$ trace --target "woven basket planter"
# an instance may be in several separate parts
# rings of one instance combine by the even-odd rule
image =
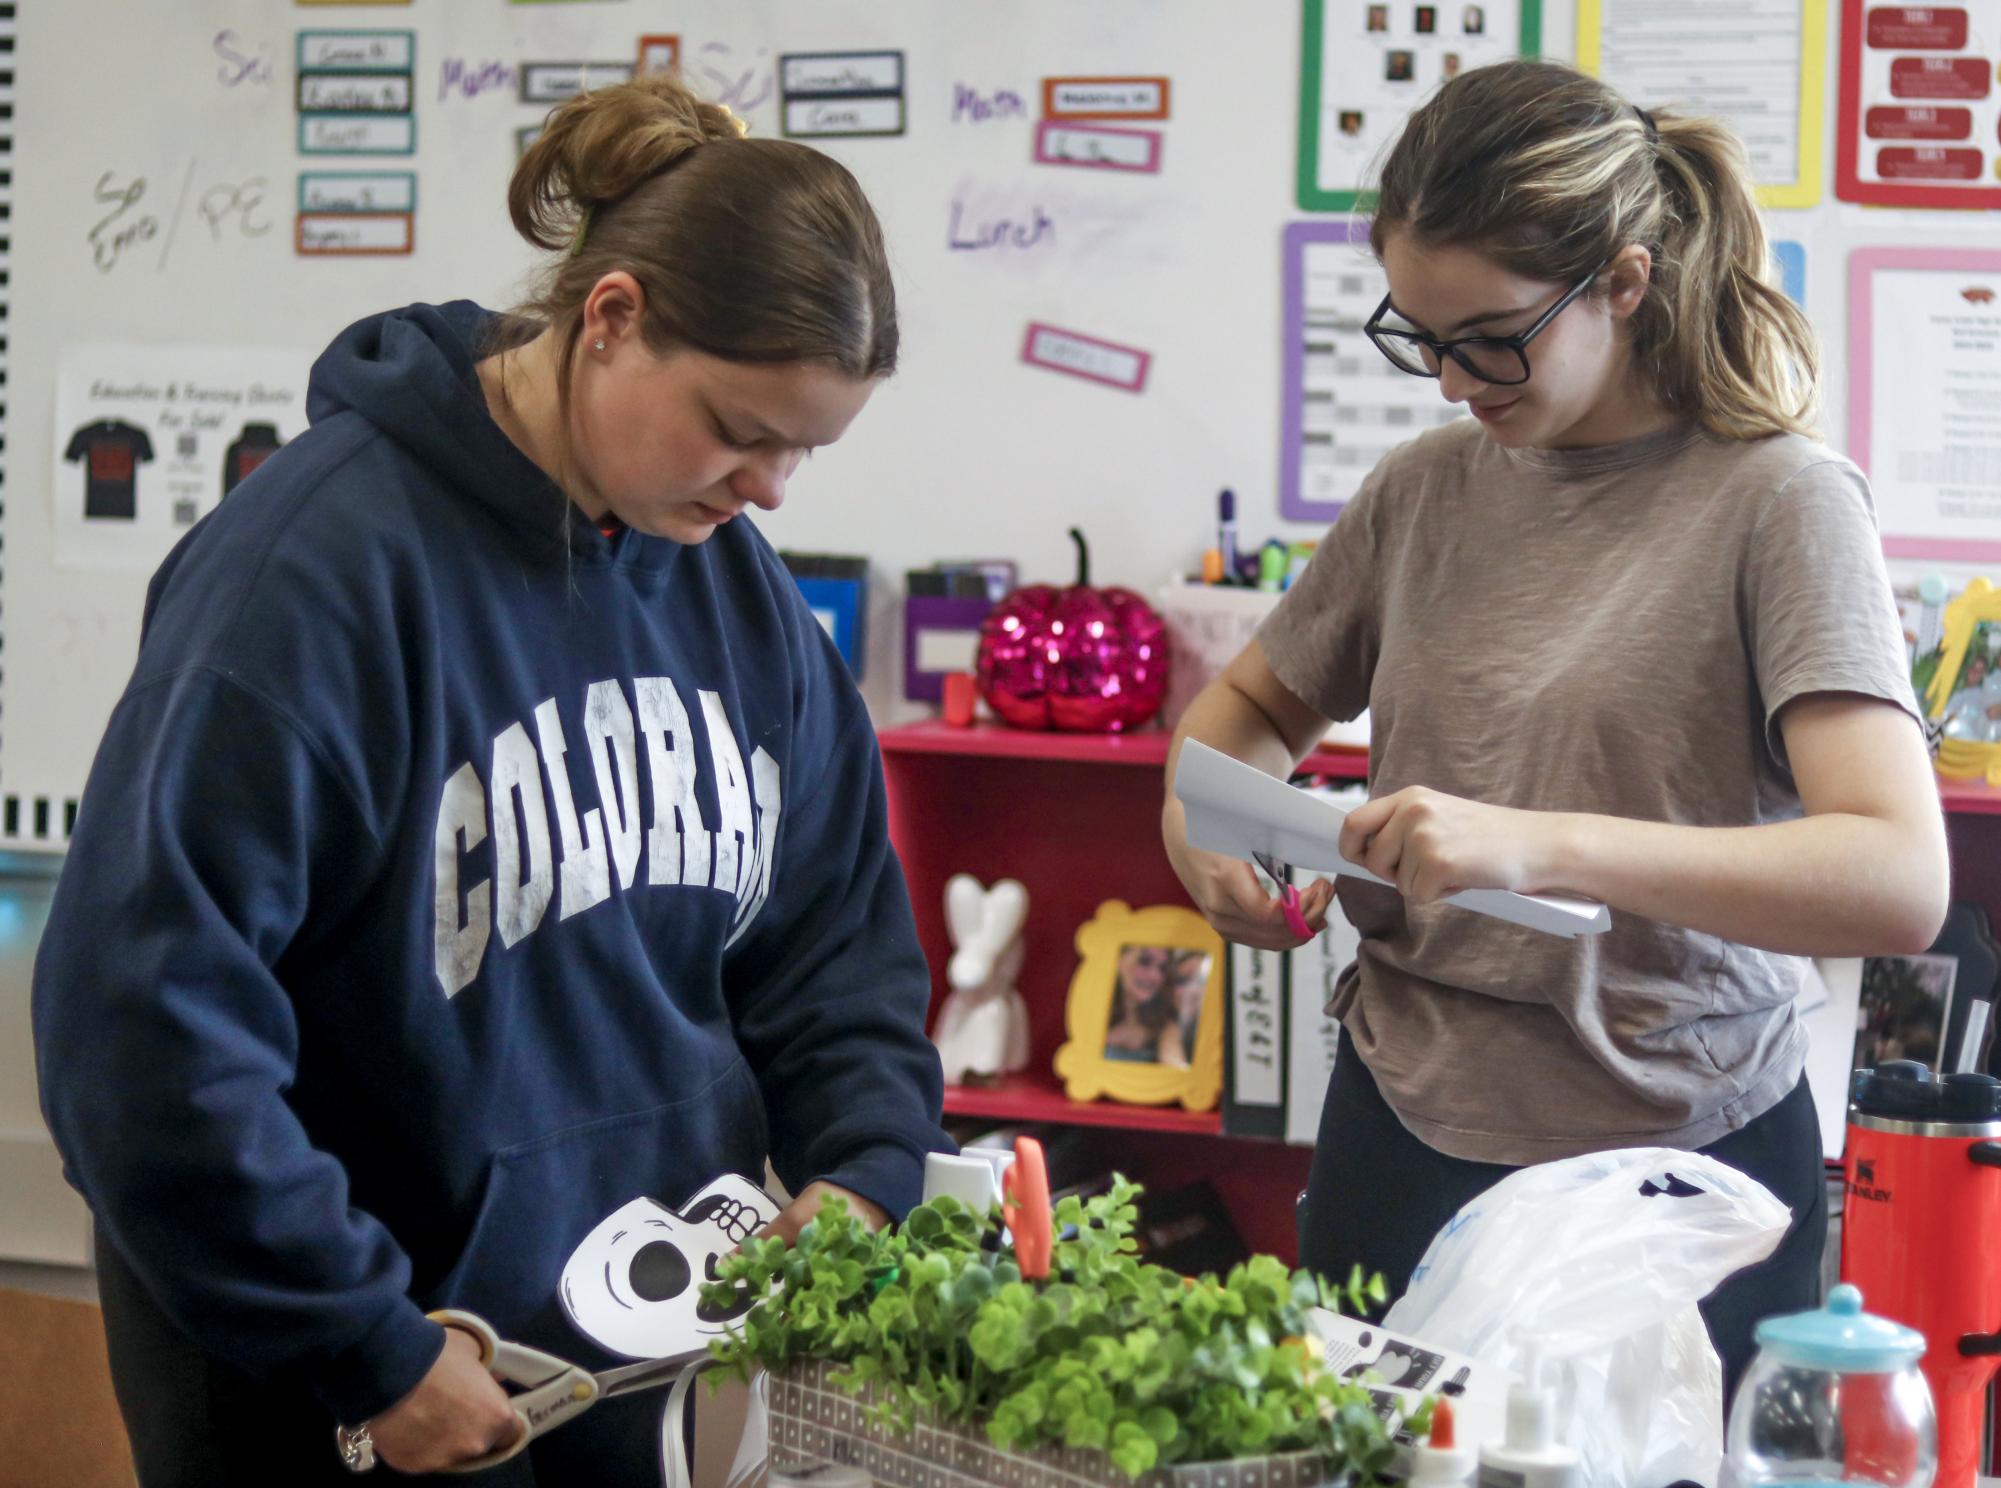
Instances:
[[[1174,1464],[1130,1479],[1099,1450],[1052,1447],[1028,1452],[999,1450],[977,1426],[919,1424],[909,1436],[898,1436],[868,1419],[865,1410],[879,1398],[873,1385],[853,1394],[833,1388],[827,1378],[840,1367],[818,1362],[772,1377],[769,1386],[770,1452],[773,1463],[808,1458],[859,1466],[884,1488],[1308,1488],[1344,1482],[1347,1475],[1333,1472],[1322,1453],[1306,1452],[1201,1464]]]

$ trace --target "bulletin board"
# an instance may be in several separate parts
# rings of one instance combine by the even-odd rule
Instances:
[[[1784,279],[1826,347],[1825,436],[1851,450],[1853,263],[1865,251],[1992,249],[2001,91],[1970,99],[1906,97],[1996,76],[2001,0],[1906,8],[1862,0],[1435,0],[1288,0],[1230,8],[1194,0],[1013,0],[1006,6],[939,5],[933,0],[376,0],[184,0],[172,6],[42,0],[20,8],[7,353],[4,544],[0,549],[0,846],[61,849],[100,733],[134,661],[147,576],[173,541],[301,429],[311,359],[352,319],[421,299],[515,303],[536,260],[505,219],[507,176],[551,105],[576,89],[671,65],[766,136],[795,132],[851,167],[881,214],[897,279],[903,364],[839,445],[819,453],[761,529],[783,548],[871,559],[864,693],[880,721],[902,719],[900,579],[939,560],[1012,559],[1025,582],[1066,579],[1073,523],[1091,537],[1095,576],[1152,592],[1199,566],[1224,486],[1238,493],[1240,543],[1317,537],[1380,450],[1454,410],[1382,380],[1352,335],[1382,290],[1355,207],[1403,116],[1449,73],[1525,51],[1578,60],[1633,88],[1646,107],[1710,107],[1745,122]],[[1893,387],[1922,344],[1875,340],[1871,388]],[[1756,58],[1687,42],[1697,21],[1750,39]],[[1968,141],[1878,136],[1961,127],[1982,152],[1974,180],[1956,155]]]

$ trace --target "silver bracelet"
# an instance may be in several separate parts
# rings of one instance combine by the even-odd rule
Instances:
[[[354,1427],[336,1426],[336,1445],[345,1466],[350,1472],[359,1473],[367,1472],[376,1466],[377,1460],[369,1425],[365,1423]]]

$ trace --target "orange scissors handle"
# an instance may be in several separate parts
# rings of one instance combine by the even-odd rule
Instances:
[[[1049,1273],[1054,1234],[1054,1228],[1044,1152],[1038,1140],[1024,1136],[1015,1140],[1015,1160],[1006,1172],[1003,1182],[1003,1218],[1013,1236],[1017,1263],[1024,1280],[1045,1279]]]

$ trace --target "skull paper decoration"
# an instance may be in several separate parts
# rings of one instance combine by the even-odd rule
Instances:
[[[778,1207],[761,1189],[737,1174],[723,1174],[677,1211],[648,1196],[631,1200],[593,1228],[567,1260],[561,1278],[561,1303],[572,1324],[593,1342],[614,1353],[633,1359],[665,1358],[702,1348],[760,1300],[746,1296],[723,1310],[700,1305],[701,1286],[716,1279],[716,1262],[777,1217]]]

